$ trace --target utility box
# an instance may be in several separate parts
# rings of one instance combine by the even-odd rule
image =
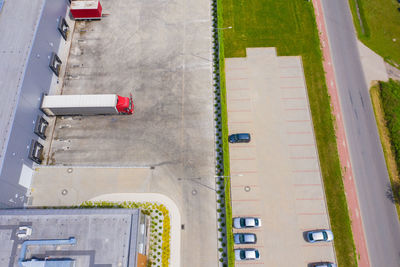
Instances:
[[[100,20],[102,15],[102,7],[99,1],[100,0],[73,0],[70,6],[70,10],[72,15],[75,20]]]

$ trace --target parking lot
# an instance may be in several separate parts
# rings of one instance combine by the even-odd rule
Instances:
[[[115,93],[125,97],[132,93],[136,112],[131,116],[60,117],[56,121],[51,146],[47,148],[45,160],[49,165],[83,167],[97,166],[114,167],[144,167],[152,170],[150,175],[144,176],[142,186],[135,187],[119,185],[123,192],[147,192],[162,193],[174,200],[181,213],[182,223],[182,239],[181,266],[214,266],[218,260],[217,252],[216,201],[215,191],[211,189],[215,187],[214,160],[213,99],[211,49],[211,22],[209,2],[189,0],[152,0],[146,1],[102,0],[104,18],[100,21],[77,22],[72,37],[72,45],[65,76],[62,94],[98,94]],[[33,185],[40,176],[39,171],[34,178]],[[39,195],[35,195],[37,203],[42,203]],[[46,187],[50,190],[60,190],[58,185],[54,189]],[[46,171],[47,177],[52,176]],[[41,181],[37,186],[45,183]]]
[[[252,138],[251,143],[239,144],[229,144],[232,187],[232,207],[233,217],[250,216],[262,218],[262,227],[252,230],[234,229],[234,232],[252,232],[257,234],[257,243],[253,245],[241,245],[235,247],[256,247],[260,252],[260,260],[256,263],[268,266],[307,266],[311,262],[327,261],[336,262],[333,243],[318,243],[310,244],[305,241],[305,231],[330,228],[313,129],[301,60],[299,57],[277,57],[275,48],[247,48],[247,58],[226,58],[226,67],[228,123],[230,133],[250,133]],[[235,262],[241,265],[251,265],[256,262]]]

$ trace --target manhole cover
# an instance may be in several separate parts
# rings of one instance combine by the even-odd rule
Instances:
[[[249,192],[251,190],[250,186],[245,186],[244,189],[244,191]]]
[[[192,191],[192,195],[196,195],[197,194],[197,190],[193,189]]]
[[[61,192],[62,195],[64,196],[68,194],[68,191],[65,189],[64,188]]]
[[[72,173],[73,172],[73,168],[68,168],[67,171],[67,173]]]

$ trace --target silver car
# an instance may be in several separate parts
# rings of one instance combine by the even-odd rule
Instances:
[[[256,228],[261,226],[261,221],[259,218],[249,217],[238,217],[233,219],[233,227],[237,229],[246,228]]]
[[[234,243],[237,244],[255,244],[257,240],[256,235],[252,233],[238,233],[234,234]]]
[[[260,256],[259,251],[255,249],[250,248],[248,249],[236,249],[234,250],[235,256],[235,260],[238,261],[255,260],[259,260]]]
[[[306,233],[306,237],[307,241],[311,243],[320,242],[329,242],[333,241],[333,233],[329,230],[325,230],[325,229],[323,230],[318,230],[310,231]]]

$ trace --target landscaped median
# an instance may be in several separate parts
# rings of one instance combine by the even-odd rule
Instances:
[[[229,155],[227,137],[228,133],[226,103],[226,96],[224,66],[224,57],[244,57],[246,47],[277,47],[278,55],[283,56],[301,55],[303,63],[319,157],[332,229],[335,236],[335,248],[339,266],[357,266],[357,262],[350,221],[343,184],[340,164],[338,156],[333,117],[331,112],[329,96],[325,81],[318,33],[316,25],[312,3],[304,0],[293,0],[289,1],[279,0],[218,0],[218,26],[224,30],[219,31],[220,76],[221,110],[223,128],[222,135],[223,139],[224,175],[228,176],[225,181],[226,211],[227,218],[228,250],[229,265],[234,266],[232,231],[230,196]]]
[[[399,134],[400,128],[400,82],[391,80],[388,82],[380,82],[370,89],[371,100],[373,105],[376,120],[388,172],[392,187],[392,195],[390,196],[395,203],[400,221],[400,209],[399,205],[400,201],[400,183],[399,172],[398,172],[400,164],[400,138]]]

